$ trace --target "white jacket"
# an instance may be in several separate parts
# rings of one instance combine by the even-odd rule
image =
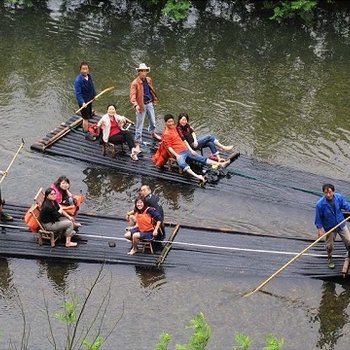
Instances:
[[[110,131],[111,127],[111,123],[110,118],[108,114],[104,114],[106,115],[103,115],[99,121],[98,120],[97,126],[102,128],[102,137],[104,142],[108,142],[109,138]],[[126,120],[127,119],[123,116],[116,114],[114,117],[117,123],[119,124],[120,128],[121,130],[122,128],[122,124],[124,124]]]

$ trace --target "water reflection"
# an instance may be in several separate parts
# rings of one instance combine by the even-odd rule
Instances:
[[[59,264],[42,260],[38,260],[39,270],[39,274],[42,275],[46,272],[47,277],[56,291],[60,293],[64,293],[68,287],[67,282],[68,276],[78,268],[78,263],[61,263]]]
[[[12,286],[13,286],[12,281],[12,273],[9,267],[8,260],[6,259],[0,259],[0,297],[4,294],[5,294],[9,293]]]
[[[313,322],[317,321],[320,325],[319,330],[319,339],[317,344],[320,349],[327,349],[331,350],[334,349],[337,342],[344,334],[343,328],[349,321],[349,316],[347,310],[350,300],[350,285],[345,284],[340,286],[333,282],[328,281],[323,284],[322,295],[320,305],[317,314],[313,320]],[[337,287],[342,289],[341,291],[337,291]]]
[[[176,210],[181,208],[181,203],[185,202],[189,203],[193,202],[195,187],[191,186],[184,186],[179,188],[178,184],[173,184],[169,182],[147,177],[138,177],[121,174],[116,171],[110,169],[89,167],[84,170],[85,177],[84,182],[87,186],[87,196],[91,198],[107,200],[114,196],[121,197],[126,197],[125,199],[129,207],[133,207],[133,202],[139,193],[140,188],[142,184],[148,184],[152,190],[158,197],[161,205],[172,210]]]
[[[83,180],[87,186],[87,193],[89,197],[102,197],[106,198],[114,192],[122,193],[128,191],[135,186],[138,182],[135,177],[126,175],[120,174],[116,171],[110,169],[98,168],[86,168],[83,173],[86,175],[85,179]]]
[[[150,289],[152,290],[161,288],[162,285],[166,283],[166,279],[165,272],[163,268],[158,268],[135,266],[136,275],[139,277],[140,281],[140,285],[143,289],[147,290]],[[153,291],[149,291],[150,294]]]

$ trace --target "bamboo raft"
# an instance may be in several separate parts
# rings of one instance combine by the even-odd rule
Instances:
[[[109,154],[103,155],[102,147],[97,140],[93,142],[85,140],[81,125],[82,123],[82,118],[76,115],[69,119],[59,127],[49,133],[42,139],[30,146],[32,150],[44,153],[50,155],[68,157],[76,160],[114,169],[124,174],[133,174],[146,176],[184,184],[194,184],[198,185],[198,181],[195,180],[186,175],[183,175],[168,169],[159,169],[155,167],[151,159],[157,148],[158,142],[152,139],[145,128],[143,138],[146,145],[142,147],[144,156],[140,156],[137,162],[131,160],[128,154],[118,153],[114,158]],[[95,123],[101,118],[95,115],[90,122]],[[134,128],[132,125],[129,130],[134,134]],[[224,178],[220,180],[220,183],[229,180]],[[217,185],[207,185],[211,187]]]
[[[310,244],[311,240],[281,237],[266,235],[242,233],[227,229],[199,227],[184,225],[178,231],[175,224],[166,224],[167,237],[163,242],[159,242],[160,247],[154,254],[140,252],[132,257],[127,254],[130,248],[130,243],[123,238],[126,221],[122,218],[79,213],[78,220],[83,224],[76,236],[79,245],[74,248],[65,248],[63,242],[59,243],[53,248],[47,243],[39,246],[34,235],[24,226],[23,217],[28,208],[20,205],[6,204],[6,211],[14,217],[14,221],[9,223],[0,222],[0,257],[28,258],[56,260],[62,262],[78,262],[120,264],[157,268],[164,267],[190,270],[194,272],[228,278],[236,276],[255,277],[267,276],[273,272]],[[330,270],[327,265],[327,258],[323,244],[321,242],[282,273],[284,277],[306,277],[324,279],[343,279],[343,273],[342,268],[346,251],[341,241],[336,241],[334,254],[335,270]]]

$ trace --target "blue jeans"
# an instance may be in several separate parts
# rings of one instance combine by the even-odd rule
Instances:
[[[199,149],[207,147],[209,147],[212,154],[217,154],[218,150],[214,142],[215,142],[216,138],[212,135],[208,135],[198,138],[197,143],[198,141],[198,146],[194,149]]]
[[[152,102],[145,104],[145,110],[144,112],[136,113],[135,137],[135,142],[141,143],[142,141],[142,134],[146,113],[147,115],[149,120],[149,124],[148,131],[152,133],[155,131],[156,127],[155,114],[154,107]]]
[[[203,164],[207,164],[207,158],[200,155],[196,153],[194,156],[189,150],[186,151],[184,151],[179,154],[180,158],[177,162],[180,168],[185,171],[191,167],[186,163],[187,158],[198,162]]]

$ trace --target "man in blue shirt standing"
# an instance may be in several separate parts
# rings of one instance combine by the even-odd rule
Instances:
[[[88,119],[92,118],[93,112],[92,107],[92,103],[85,105],[90,101],[94,99],[96,95],[94,84],[92,78],[90,74],[90,69],[89,64],[85,62],[81,62],[80,67],[80,74],[76,78],[74,84],[75,93],[79,108],[84,107],[81,111],[81,113],[83,120],[83,130],[86,134],[86,138],[89,139],[88,128]]]
[[[318,238],[323,234],[322,228],[326,232],[330,230],[339,223],[344,220],[344,216],[342,210],[350,211],[350,204],[345,200],[341,194],[335,192],[335,187],[331,184],[324,184],[322,188],[324,195],[316,204],[316,211],[315,222]],[[334,242],[337,234],[338,233],[343,241],[348,252],[348,256],[350,256],[350,232],[345,222],[327,235],[325,244],[328,256],[328,267],[332,269],[336,266],[332,260],[332,254],[334,246]]]

